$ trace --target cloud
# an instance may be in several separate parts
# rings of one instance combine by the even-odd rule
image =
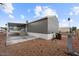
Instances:
[[[65,20],[67,19],[64,19],[59,23],[60,27],[68,27],[68,21]]]
[[[0,6],[2,11],[3,11],[8,14],[9,18],[13,19],[15,17],[12,15],[14,10],[12,3],[1,3]]]
[[[73,7],[72,10],[69,14],[72,15],[79,15],[79,6],[75,6],[77,7]]]
[[[21,19],[25,19],[24,15],[20,15]]]
[[[1,6],[3,11],[8,14],[12,14],[14,9],[12,4],[10,3],[3,3]]]
[[[73,20],[71,18],[70,23],[68,20],[64,19],[59,23],[60,27],[69,27],[69,22],[71,27],[72,25],[73,27]]]
[[[14,16],[10,14],[9,15],[9,16],[12,20],[14,17]]]
[[[46,8],[44,12],[44,15],[47,16],[56,15],[57,17],[57,14],[55,10],[50,8]]]
[[[32,10],[28,9],[27,12],[30,12]]]
[[[49,16],[52,15],[50,16],[54,15],[58,17],[56,10],[53,9],[48,7],[49,6],[36,6],[35,11],[34,9],[35,13],[35,17],[43,16],[41,17],[45,16]]]
[[[72,16],[73,14],[73,12],[71,12],[68,14]]]
[[[35,11],[35,16],[40,16],[42,14],[40,14],[42,11],[42,6],[36,6]]]

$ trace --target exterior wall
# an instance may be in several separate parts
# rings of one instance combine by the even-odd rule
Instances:
[[[40,38],[47,39],[51,39],[55,37],[55,33],[58,33],[59,23],[58,24],[58,20],[55,16],[51,16],[49,17],[43,18],[39,20],[29,23],[24,24],[24,27],[20,26],[23,28],[25,27],[26,32],[29,32],[26,34]],[[11,26],[7,26],[9,27]],[[15,23],[15,25],[16,25],[16,24]],[[20,24],[19,23],[19,25],[20,25]],[[26,24],[27,24],[27,25],[26,26]],[[8,29],[9,29],[10,28],[8,28]]]
[[[44,34],[38,33],[28,32],[28,35],[35,36],[33,37],[45,39],[47,40],[50,40],[55,37],[55,34]]]
[[[47,25],[48,27],[47,22],[47,18],[46,18],[39,20],[35,22],[30,23],[26,26],[28,26],[27,29],[28,32],[41,33],[47,33]]]
[[[49,16],[48,19],[48,33],[58,33],[59,25],[58,18],[57,20],[56,16]]]

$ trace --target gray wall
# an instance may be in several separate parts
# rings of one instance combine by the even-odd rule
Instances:
[[[48,19],[48,33],[53,33],[51,32],[55,33],[58,33],[59,25],[59,24],[58,20],[56,16],[49,16]]]
[[[44,34],[49,33],[58,33],[59,25],[59,24],[58,20],[56,16],[49,16],[45,18],[43,18],[34,22],[28,24],[27,26],[27,30],[28,32],[41,33],[46,33]]]
[[[27,25],[27,31],[29,32],[42,33],[47,33],[47,25],[48,27],[47,22],[47,18],[42,18],[44,19],[41,19],[37,21],[30,23]]]

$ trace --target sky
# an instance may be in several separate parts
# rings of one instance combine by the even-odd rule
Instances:
[[[53,15],[57,16],[59,22],[59,26],[62,27],[68,27],[69,25],[69,23],[67,19],[70,18],[71,20],[70,21],[70,25],[71,27],[76,26],[78,29],[79,27],[79,4],[75,3],[5,3],[2,5],[0,5],[0,27],[4,27],[6,23],[7,24],[9,22],[24,23],[27,21],[25,20],[32,21],[37,20],[43,18],[41,17],[50,16],[55,16]]]

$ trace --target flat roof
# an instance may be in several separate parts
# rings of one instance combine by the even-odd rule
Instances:
[[[49,19],[47,17],[43,17],[43,18],[30,22],[28,23],[32,23],[44,20]]]
[[[26,25],[26,23],[16,23],[8,22],[9,25],[13,25],[11,24],[18,25]],[[28,24],[40,21],[47,19],[47,17],[43,17],[45,18],[41,18],[41,19],[30,22]]]
[[[45,16],[47,17],[44,17],[40,19],[30,22],[28,22],[28,24],[40,21],[48,19],[48,17],[52,17],[50,16]],[[8,22],[8,24],[12,24],[19,25],[26,25],[26,23],[16,23]],[[53,17],[55,16],[51,16]]]
[[[27,24],[23,23],[15,23],[9,22],[8,25],[11,26],[23,26]]]

